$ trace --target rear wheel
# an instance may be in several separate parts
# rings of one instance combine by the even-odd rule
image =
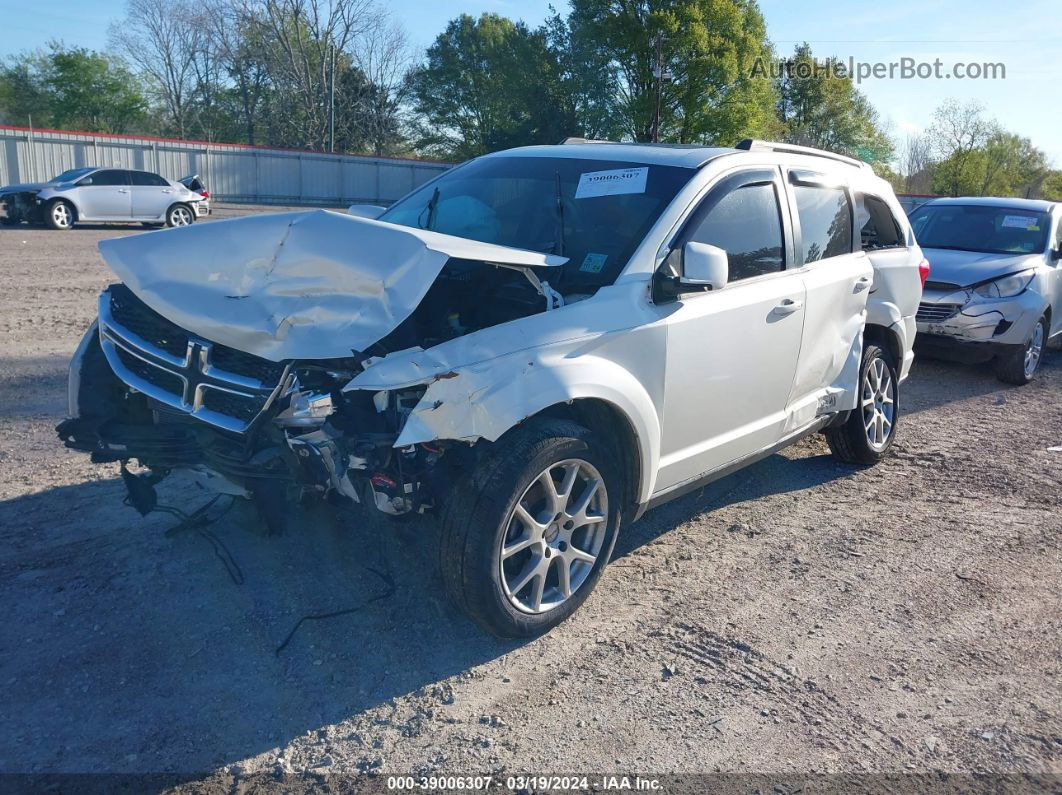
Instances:
[[[547,631],[571,615],[588,598],[611,554],[619,528],[622,487],[613,460],[587,429],[567,420],[531,420],[497,443],[454,488],[442,517],[440,560],[444,582],[455,603],[487,630],[502,637],[528,637]]]
[[[826,431],[826,438],[833,455],[844,462],[861,465],[873,465],[885,457],[892,445],[899,416],[898,379],[896,368],[888,353],[873,343],[865,345],[860,373],[859,403],[844,423]]]
[[[995,369],[998,378],[1004,382],[1016,385],[1025,385],[1034,379],[1038,371],[1046,345],[1049,327],[1046,314],[1038,321],[1029,339],[1025,345],[1011,353],[1003,355],[996,360]]]
[[[73,206],[64,200],[59,199],[52,202],[46,207],[45,218],[49,227],[56,230],[68,230],[73,227],[75,218],[75,212]]]
[[[169,208],[166,217],[166,224],[170,227],[178,227],[191,225],[195,221],[194,213],[187,205],[181,204],[176,204]]]

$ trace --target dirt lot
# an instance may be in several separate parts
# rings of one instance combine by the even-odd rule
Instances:
[[[0,642],[0,772],[175,772],[223,790],[254,773],[611,772],[755,771],[764,773],[950,771],[1062,774],[1062,453],[1046,449],[1062,444],[1062,352],[1050,351],[1035,385],[1007,388],[987,370],[920,360],[902,396],[906,414],[895,454],[880,467],[862,471],[836,464],[818,437],[648,515],[622,532],[614,561],[591,599],[575,618],[542,639],[522,644],[496,642],[450,609],[434,567],[434,530],[429,522],[392,523],[315,509],[280,537],[265,537],[252,512],[238,506],[212,528],[240,569],[237,585],[207,540],[192,533],[166,537],[173,520],[157,514],[145,521],[124,505],[115,466],[98,467],[59,445],[52,428],[64,414],[66,361],[95,312],[96,292],[111,279],[96,252],[97,240],[138,230],[118,227],[53,231],[0,228],[0,603],[5,611]],[[191,510],[204,500],[194,490],[163,487],[164,501]],[[365,606],[341,617],[305,622],[281,653],[279,647],[300,617]]]

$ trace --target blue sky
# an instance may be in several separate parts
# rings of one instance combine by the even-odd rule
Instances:
[[[890,62],[906,56],[923,62],[941,58],[946,68],[955,63],[1003,62],[1006,68],[1006,80],[914,79],[869,79],[860,85],[898,138],[927,126],[933,109],[948,97],[979,101],[1007,128],[1029,137],[1052,157],[1057,168],[1062,166],[1062,97],[1057,90],[1062,82],[1062,36],[1058,0],[1031,0],[1012,6],[986,0],[902,0],[862,5],[821,0],[760,0],[770,36],[780,53],[790,52],[797,42],[808,41],[818,56],[832,55],[867,62]],[[0,29],[0,56],[40,46],[53,37],[70,44],[105,50],[108,22],[121,16],[124,4],[110,0],[52,0],[47,4],[6,0]],[[458,10],[473,14],[491,11],[538,24],[547,16],[550,0],[465,0],[457,4],[404,0],[392,0],[387,4],[404,24],[414,42],[425,47]],[[555,0],[554,4],[563,11],[566,0]]]

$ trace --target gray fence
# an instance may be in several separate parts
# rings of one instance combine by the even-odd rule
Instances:
[[[222,201],[271,204],[344,205],[354,203],[390,203],[450,167],[448,163],[406,159],[344,155],[199,142],[71,132],[34,130],[0,126],[0,185],[44,181],[72,167],[101,166],[149,170],[171,179],[199,173],[212,197]]]

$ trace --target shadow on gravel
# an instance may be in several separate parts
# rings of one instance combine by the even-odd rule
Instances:
[[[905,414],[913,414],[973,398],[996,394],[1001,405],[1006,402],[1007,395],[1015,390],[1034,390],[1039,388],[1037,380],[1023,387],[1018,387],[1004,383],[997,378],[991,363],[966,364],[940,359],[934,359],[923,355],[917,358],[909,378],[902,387],[902,406]],[[1062,351],[1048,349],[1040,366],[1045,370],[1062,368]]]
[[[830,455],[790,458],[783,454],[776,454],[747,468],[734,473],[699,490],[648,512],[640,521],[623,529],[617,541],[613,559],[627,555],[644,545],[686,523],[698,520],[701,516],[731,505],[772,495],[806,490],[854,473],[859,470],[839,462]]]
[[[251,506],[238,505],[211,528],[222,546],[189,531],[167,538],[171,519],[154,515],[145,520],[121,504],[122,486],[114,479],[60,488],[0,503],[0,600],[6,615],[0,670],[6,705],[0,712],[0,772],[177,772],[197,775],[262,752],[351,717],[397,696],[418,691],[436,705],[454,699],[448,686],[435,684],[516,648],[518,644],[495,641],[449,607],[435,567],[433,527],[424,521],[394,524],[338,513],[327,507],[309,509],[281,536],[263,537]],[[276,652],[302,616],[346,611],[350,614],[303,623],[282,651]],[[199,503],[163,490],[161,500],[190,510]],[[218,557],[234,561],[243,584],[236,584]],[[398,730],[413,737],[422,730],[415,722]],[[370,737],[364,739],[366,759],[376,756]]]

